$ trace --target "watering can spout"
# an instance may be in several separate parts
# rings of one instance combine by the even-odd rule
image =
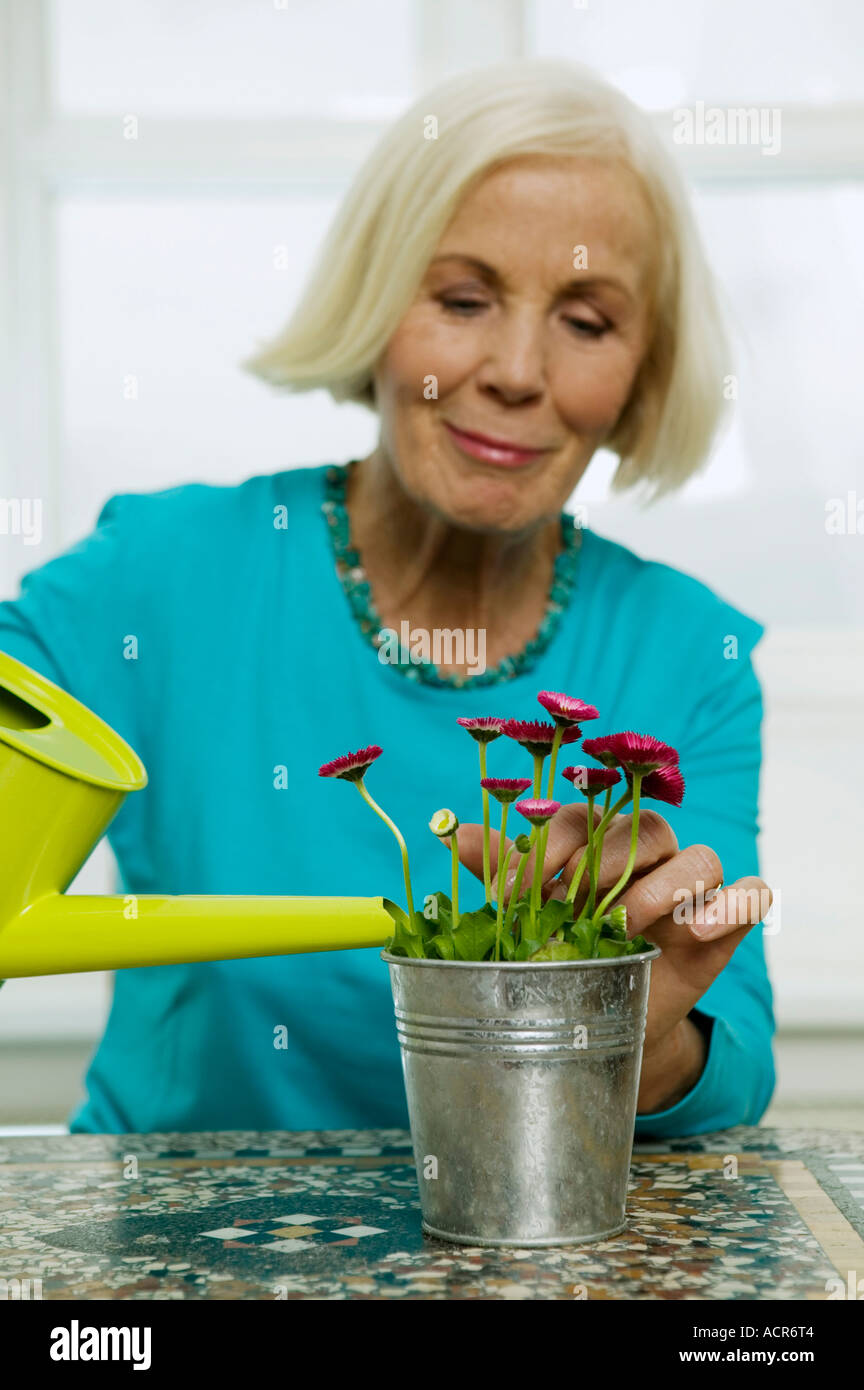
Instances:
[[[137,755],[109,725],[55,684],[8,654],[0,652],[0,814],[5,810],[0,848],[0,978],[278,955],[323,950],[383,946],[394,926],[381,898],[330,898],[278,896],[143,895],[65,896],[65,891],[89,856],[129,792],[146,787],[148,774]]]
[[[51,893],[42,897],[0,928],[0,979],[28,976],[267,956],[383,945],[394,929],[381,898],[342,898],[175,895],[86,896]]]

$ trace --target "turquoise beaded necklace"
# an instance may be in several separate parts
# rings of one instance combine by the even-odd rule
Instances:
[[[552,641],[575,589],[581,548],[581,529],[573,515],[561,513],[562,548],[555,559],[553,577],[542,622],[536,634],[519,653],[505,657],[497,666],[479,674],[442,676],[432,662],[413,660],[406,648],[400,648],[400,659],[392,668],[407,679],[442,688],[492,686],[513,679],[532,667]],[[332,544],[337,574],[351,610],[363,634],[376,651],[384,625],[373,604],[370,585],[358,551],[352,544],[346,501],[348,476],[352,463],[330,467],[324,471],[324,498],[322,507]]]

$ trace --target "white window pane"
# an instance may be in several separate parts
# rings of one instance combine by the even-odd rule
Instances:
[[[731,371],[737,374],[739,396],[732,408],[731,427],[719,443],[707,470],[679,492],[644,512],[636,501],[608,494],[614,462],[605,456],[595,459],[575,498],[588,504],[587,524],[640,551],[697,575],[747,611],[786,627],[824,626],[827,613],[836,627],[864,625],[864,586],[861,582],[861,538],[852,529],[840,534],[827,528],[828,505],[861,494],[861,441],[864,436],[864,401],[860,387],[860,330],[864,277],[857,249],[864,239],[864,189],[852,185],[698,190],[693,199],[711,263],[715,270],[736,341]]]
[[[129,0],[51,0],[49,29],[54,102],[64,114],[128,114],[170,117],[282,117],[294,114],[387,117],[409,103],[414,81],[414,0],[266,0],[174,0],[160,4]]]
[[[236,365],[285,322],[336,205],[329,200],[117,199],[81,195],[63,197],[58,210],[62,460],[60,510],[66,540],[88,532],[102,499],[116,490],[151,490],[193,480],[230,482],[300,464],[342,460],[373,447],[375,418],[359,406],[336,407],[324,392],[292,397],[265,385]]]
[[[647,3],[595,0],[528,0],[528,51],[540,55],[565,57],[594,66],[641,105],[655,110],[697,101],[733,103],[824,102],[861,99],[864,40],[864,9],[859,0],[830,0],[817,6],[810,0],[659,0]]]
[[[825,186],[800,185],[752,190],[698,190],[693,197],[711,262],[717,271],[740,342],[740,397],[736,411],[755,486],[764,493],[796,495],[815,488],[853,488],[861,454],[860,327],[864,282],[859,250],[864,235],[864,188],[856,184]]]

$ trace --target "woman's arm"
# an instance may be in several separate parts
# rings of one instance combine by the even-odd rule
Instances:
[[[0,650],[27,664],[92,709],[140,752],[141,716],[148,708],[149,671],[153,671],[153,617],[163,596],[157,588],[167,557],[162,553],[155,513],[157,494],[115,494],[104,503],[93,531],[74,545],[22,576],[19,597],[0,602]],[[127,811],[122,808],[110,831],[112,837]]]
[[[0,649],[33,668],[85,703],[98,702],[111,666],[119,667],[123,660],[123,640],[134,623],[135,614],[125,600],[129,569],[141,568],[138,544],[140,537],[136,495],[119,494],[108,499],[101,510],[94,530],[78,543],[22,576],[19,597],[0,602]]]

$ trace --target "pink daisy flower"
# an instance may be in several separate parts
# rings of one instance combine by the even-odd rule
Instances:
[[[560,809],[560,803],[552,800],[534,798],[520,801],[516,803],[516,808],[532,825],[539,826],[544,824],[552,818]]]
[[[666,765],[657,769],[643,778],[640,788],[640,796],[660,800],[679,807],[683,800],[685,785],[684,779],[677,766]]]
[[[522,721],[510,719],[503,722],[503,733],[519,743],[535,756],[541,756],[549,753],[557,730],[555,725],[536,721]],[[581,729],[574,724],[563,730],[562,743],[566,744],[578,740],[581,736]]]
[[[587,766],[573,766],[562,769],[562,776],[571,782],[575,788],[587,796],[592,796],[605,791],[620,781],[620,773],[611,768],[598,768]]]
[[[513,802],[532,785],[531,779],[513,778],[509,779],[499,778],[482,778],[480,784],[483,789],[488,792],[501,804],[509,804]]]
[[[551,716],[557,724],[566,726],[599,717],[599,712],[595,707],[580,700],[560,693],[545,691],[538,693],[538,700]]]
[[[628,774],[638,773],[647,774],[667,764],[678,764],[678,753],[674,748],[649,735],[641,735],[629,731],[583,741],[583,751],[607,767],[623,767]]]
[[[384,752],[380,746],[373,745],[353,753],[349,753],[324,764],[319,769],[318,775],[324,777],[333,777],[356,782],[361,781],[369,767]]]
[[[476,741],[483,743],[488,743],[499,737],[503,731],[504,720],[496,717],[485,717],[471,718],[459,717],[456,722],[469,732]]]

